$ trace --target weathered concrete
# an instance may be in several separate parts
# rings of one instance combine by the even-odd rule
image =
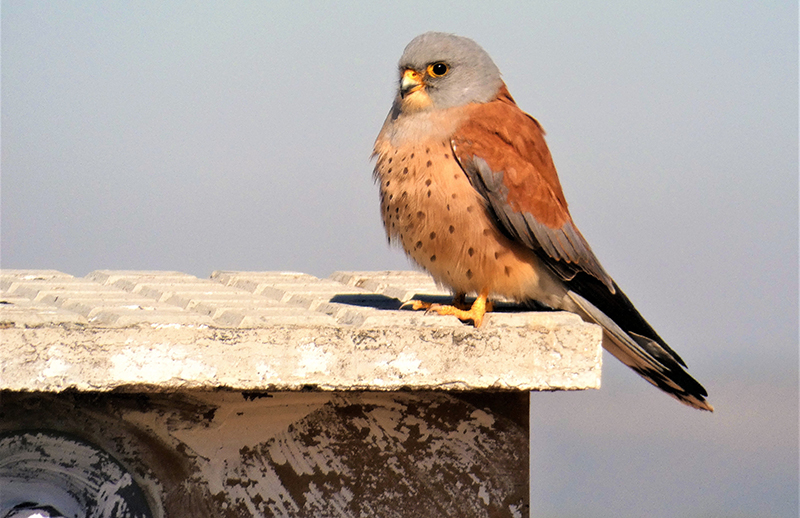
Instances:
[[[19,516],[49,506],[72,515],[141,517],[338,516],[381,516],[522,517],[528,513],[528,391],[597,388],[600,382],[601,330],[567,313],[525,311],[503,303],[477,330],[452,318],[400,310],[401,303],[413,297],[444,303],[450,299],[425,275],[413,272],[338,272],[326,279],[288,272],[216,272],[208,280],[177,272],[97,271],[81,279],[54,271],[0,271],[0,489],[0,516]]]
[[[328,280],[292,273],[215,272],[211,281],[176,272],[139,272],[97,271],[82,279],[51,271],[5,271],[1,272],[0,323],[0,389],[52,391],[77,390],[173,390],[230,388],[244,390],[299,390],[311,386],[326,390],[475,389],[552,390],[598,388],[600,381],[601,331],[569,313],[552,312],[501,312],[490,314],[481,330],[463,324],[454,318],[399,310],[401,300],[417,294],[430,299],[447,297],[424,275],[413,272],[338,273]]]
[[[38,488],[56,476],[61,489],[81,488],[81,492],[67,492],[49,503],[59,509],[72,509],[89,500],[89,509],[108,509],[109,496],[100,491],[102,485],[137,489],[119,508],[134,508],[130,514],[90,514],[94,516],[141,516],[191,518],[275,516],[284,517],[518,517],[527,516],[528,437],[526,431],[511,420],[442,392],[383,392],[377,393],[287,392],[250,394],[188,391],[175,394],[56,394],[6,393],[3,399],[3,418],[0,422],[0,483],[7,488],[18,488],[13,495],[0,490],[0,511],[6,511],[20,502],[11,498],[31,487]],[[104,460],[104,452],[113,452],[114,462]],[[143,512],[140,493],[148,500]],[[24,484],[26,476],[38,479]]]

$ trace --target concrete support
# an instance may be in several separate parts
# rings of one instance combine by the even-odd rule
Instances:
[[[66,515],[151,517],[210,516],[454,516],[528,516],[528,396],[530,390],[575,390],[599,387],[601,330],[565,313],[532,312],[502,304],[479,331],[449,317],[400,310],[401,302],[413,296],[444,301],[446,296],[424,275],[412,272],[338,272],[328,279],[283,272],[215,272],[208,281],[177,272],[98,271],[79,279],[56,271],[0,271],[0,516],[21,516],[32,507],[56,509]]]
[[[41,480],[53,472],[73,474],[61,481],[61,487],[76,488],[75,480],[91,479],[106,480],[114,462],[130,477],[121,494],[111,499],[97,487],[93,497],[83,496],[83,509],[127,508],[131,516],[222,517],[263,516],[303,517],[322,516],[440,516],[461,517],[528,516],[528,428],[480,406],[443,392],[299,392],[255,393],[191,391],[171,394],[29,393],[3,393],[3,417],[0,429],[0,477],[4,480],[0,496],[6,510],[31,497],[10,492],[16,487],[41,488]],[[69,490],[60,500],[48,503],[66,510],[81,505],[81,498]],[[106,452],[113,461],[99,462],[98,452]],[[40,482],[24,484],[20,479],[27,477]],[[36,455],[36,465],[23,462]],[[121,487],[119,474],[112,485]],[[47,463],[38,459],[46,451]],[[75,444],[94,446],[76,449]]]

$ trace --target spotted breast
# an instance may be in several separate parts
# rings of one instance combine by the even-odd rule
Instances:
[[[457,293],[474,294],[487,287],[492,294],[515,300],[523,300],[529,297],[531,286],[539,281],[535,265],[539,261],[530,250],[510,240],[494,223],[484,200],[474,188],[454,156],[450,141],[446,138],[434,138],[423,142],[394,146],[390,139],[379,139],[375,147],[377,158],[375,177],[380,186],[381,211],[384,225],[390,241],[399,243],[412,260],[430,273],[436,281]]]

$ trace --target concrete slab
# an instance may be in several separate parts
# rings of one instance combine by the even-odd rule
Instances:
[[[81,279],[53,270],[1,270],[0,279],[0,389],[22,391],[100,390],[163,391],[228,388],[238,390],[302,390],[312,387],[324,390],[574,390],[600,387],[601,329],[567,313],[525,311],[506,305],[488,316],[482,329],[476,329],[450,317],[400,310],[401,303],[414,295],[443,300],[446,295],[427,275],[416,272],[336,272],[327,280],[296,272],[214,272],[209,280],[178,272],[98,270]]]

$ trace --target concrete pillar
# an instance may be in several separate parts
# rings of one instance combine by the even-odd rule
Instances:
[[[209,281],[176,272],[98,271],[79,279],[55,271],[5,271],[0,279],[0,516],[23,516],[24,507],[57,510],[67,515],[152,517],[193,516],[446,516],[461,517],[528,516],[529,472],[528,394],[530,390],[572,390],[599,387],[601,330],[569,314],[525,312],[502,304],[479,331],[452,318],[398,310],[402,301],[416,295],[435,300],[445,297],[426,276],[412,272],[338,272],[329,279],[279,272],[216,272]]]

